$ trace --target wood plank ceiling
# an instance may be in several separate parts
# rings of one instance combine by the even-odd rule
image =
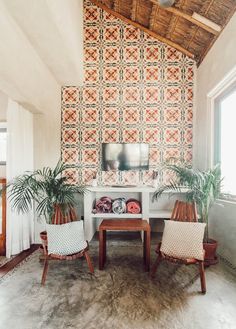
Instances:
[[[236,0],[176,0],[173,6],[168,8],[159,7],[158,0],[91,0],[91,2],[122,20],[139,28],[160,41],[174,47],[183,53],[194,59],[198,65],[199,65],[222,31],[236,10]],[[200,15],[205,18],[216,24],[216,26],[209,26],[195,18],[196,14]]]

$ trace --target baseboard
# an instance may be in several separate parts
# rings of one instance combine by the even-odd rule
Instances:
[[[0,268],[0,278],[1,278],[13,269],[18,265],[26,258],[31,254],[38,249],[40,245],[38,244],[34,244],[28,249],[23,251],[17,255],[11,260],[5,264],[1,267]]]
[[[219,256],[220,261],[221,261],[225,264],[232,270],[233,270],[233,273],[234,271],[236,275],[236,266],[233,264],[227,259],[223,256],[221,254],[217,253],[218,258]]]

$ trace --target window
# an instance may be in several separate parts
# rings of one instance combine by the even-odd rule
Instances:
[[[7,129],[5,127],[1,127],[0,125],[0,165],[6,165],[6,151],[7,135]]]
[[[236,141],[236,84],[234,84],[216,99],[215,118],[215,153],[215,163],[221,163],[221,168],[222,176],[224,179],[222,183],[222,195],[224,198],[236,200],[236,149],[235,145]]]

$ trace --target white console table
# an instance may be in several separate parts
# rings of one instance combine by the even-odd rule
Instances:
[[[169,193],[164,193],[158,202],[152,202],[152,197],[153,193],[156,189],[154,187],[144,186],[126,187],[118,186],[98,186],[96,187],[89,187],[87,191],[84,196],[84,220],[85,238],[90,241],[97,230],[100,223],[102,219],[109,218],[109,219],[116,218],[139,218],[149,220],[151,218],[161,219],[166,218],[170,218],[175,198],[169,198]],[[92,213],[94,201],[104,196],[107,196],[113,199],[120,197],[124,197],[126,200],[131,198],[135,198],[141,202],[142,209],[142,213],[138,214],[132,214],[126,213],[122,214],[106,213]]]

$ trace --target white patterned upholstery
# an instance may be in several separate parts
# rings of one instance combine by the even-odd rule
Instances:
[[[86,248],[87,244],[84,237],[83,221],[76,221],[60,225],[48,224],[46,225],[48,244],[48,254],[66,255],[70,255],[78,252]]]
[[[166,255],[171,257],[185,259],[194,258],[198,260],[203,260],[204,258],[203,242],[204,232],[206,224],[205,223],[191,222],[182,222],[169,220],[165,220],[165,224],[160,251]]]

